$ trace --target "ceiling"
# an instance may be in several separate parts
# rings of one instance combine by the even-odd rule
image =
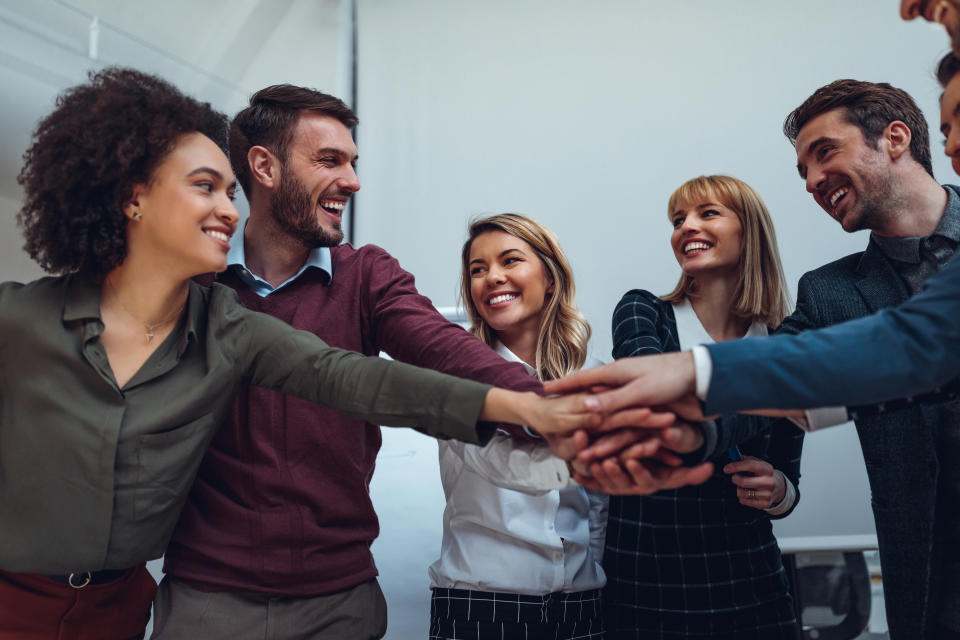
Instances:
[[[206,100],[230,114],[240,109],[252,91],[277,82],[292,82],[320,88],[349,98],[351,51],[350,10],[353,4],[348,0],[174,0],[152,3],[111,0],[43,0],[35,2],[0,2],[0,102],[0,197],[19,199],[20,192],[15,179],[32,130],[38,119],[50,110],[58,92],[85,79],[87,71],[110,65],[131,66],[164,76],[189,93]]]

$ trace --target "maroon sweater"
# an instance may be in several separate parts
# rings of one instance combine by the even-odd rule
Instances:
[[[381,442],[380,427],[275,391],[244,386],[205,457],[164,559],[164,572],[208,590],[241,591],[297,596],[326,594],[354,586],[378,575],[369,547],[380,531],[368,488]],[[372,355],[385,351],[397,360],[517,390],[543,391],[519,363],[508,363],[460,327],[445,320],[415,288],[414,278],[380,247],[342,245],[332,249],[333,280],[319,269],[308,269],[296,281],[264,299],[257,295],[231,270],[220,275],[219,281],[236,289],[246,307],[278,317],[297,328],[311,331],[332,345]]]

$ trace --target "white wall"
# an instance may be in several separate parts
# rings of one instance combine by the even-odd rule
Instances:
[[[938,129],[937,88],[930,74],[947,41],[925,25],[902,23],[894,1],[869,6],[857,1],[770,2],[766,0],[660,2],[547,0],[464,2],[439,0],[361,0],[359,7],[359,130],[361,191],[357,203],[358,240],[386,245],[417,278],[420,289],[440,306],[454,303],[458,255],[469,216],[510,210],[529,214],[553,228],[569,253],[579,284],[579,301],[596,331],[593,347],[598,358],[610,357],[609,314],[624,291],[638,286],[661,292],[673,286],[679,273],[668,246],[667,197],[682,181],[702,173],[731,173],[754,185],[773,211],[789,281],[795,283],[805,270],[863,247],[867,238],[847,235],[810,199],[796,173],[793,149],[780,132],[784,117],[817,87],[840,77],[889,82],[910,91]],[[954,178],[937,145],[936,171],[946,181]]]

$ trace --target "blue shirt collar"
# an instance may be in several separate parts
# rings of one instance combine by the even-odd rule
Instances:
[[[318,247],[311,250],[304,265],[292,277],[275,287],[252,272],[248,267],[245,260],[244,236],[246,222],[239,234],[235,234],[227,255],[227,268],[235,271],[240,278],[256,293],[262,297],[266,297],[295,281],[309,269],[314,268],[319,269],[327,274],[327,283],[331,282],[333,277],[331,252],[329,247]]]

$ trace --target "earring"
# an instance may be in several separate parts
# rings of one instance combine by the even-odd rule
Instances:
[[[135,211],[132,215],[132,219],[137,222],[141,221],[142,217],[142,213],[138,211]]]

